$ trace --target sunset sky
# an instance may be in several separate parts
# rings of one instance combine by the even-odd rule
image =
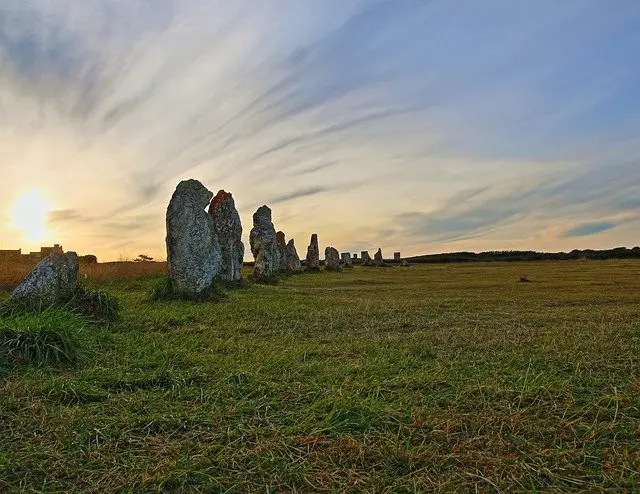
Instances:
[[[276,228],[295,238],[299,253],[304,253],[311,233],[318,232],[321,246],[333,245],[342,251],[399,250],[405,255],[460,250],[605,248],[640,245],[640,2],[636,0],[597,1],[587,0],[322,0],[0,0],[0,249],[31,249],[56,242],[70,250],[97,254],[102,261],[145,254],[164,258],[165,208],[178,181],[195,177],[215,193],[222,188],[233,193],[248,237],[253,211],[264,203],[272,208]]]

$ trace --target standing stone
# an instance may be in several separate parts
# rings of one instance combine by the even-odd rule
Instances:
[[[286,259],[285,272],[291,274],[300,273],[302,270],[301,261],[299,257],[295,246],[294,239],[291,239],[286,246]]]
[[[362,251],[361,253],[362,265],[365,266],[371,266],[373,263],[370,256],[368,251]]]
[[[394,255],[394,261],[398,261],[397,262],[401,261],[401,252],[395,252]]]
[[[280,259],[275,230],[272,220],[272,212],[270,208],[263,204],[253,215],[253,227],[250,233],[250,242],[251,250],[255,260],[254,273],[254,277],[256,281],[262,281],[267,280],[277,274],[280,269]]]
[[[244,245],[241,240],[242,236],[242,227],[241,220],[231,193],[220,190],[212,200],[209,207],[209,213],[213,219],[214,223],[214,229],[219,243],[221,254],[221,269],[218,276],[221,280],[233,282],[242,280],[241,270],[243,265],[244,253]]]
[[[306,262],[306,270],[316,270],[314,271],[320,270],[319,250],[318,241],[318,236],[314,233],[311,237],[311,241],[307,251]]]
[[[379,265],[383,263],[384,261],[382,251],[380,247],[374,256],[374,258],[375,264]]]
[[[36,310],[47,307],[57,302],[63,301],[74,293],[77,283],[79,263],[77,254],[73,252],[61,253],[56,252],[42,260],[11,294],[10,300]]]
[[[348,253],[342,253],[341,255],[342,263],[345,268],[349,268],[353,267],[353,263],[352,259],[351,254],[347,252]]]
[[[332,247],[327,247],[325,250],[325,269],[328,271],[341,271],[340,264],[340,256],[338,250]]]
[[[286,237],[283,231],[278,231],[276,234],[276,240],[278,255],[279,266],[278,271],[281,272],[286,272],[287,268],[287,248]]]
[[[168,268],[172,291],[177,294],[182,294],[190,296],[201,294],[210,288],[221,269],[221,252],[215,230],[214,219],[205,210],[212,198],[213,193],[208,190],[197,180],[187,180],[179,183],[167,208],[166,221],[167,235],[166,239]]]

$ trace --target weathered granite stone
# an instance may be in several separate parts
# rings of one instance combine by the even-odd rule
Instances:
[[[382,264],[384,261],[382,251],[380,247],[374,256],[374,260],[376,264]]]
[[[295,246],[294,239],[290,239],[290,240],[286,246],[286,257],[285,272],[291,274],[300,273],[302,270],[301,261],[298,254]]]
[[[276,241],[278,254],[279,266],[279,271],[283,273],[287,271],[287,248],[286,237],[283,231],[278,231],[276,234]]]
[[[221,253],[221,268],[217,278],[226,281],[240,281],[242,278],[241,270],[243,265],[244,253],[244,245],[241,240],[242,236],[242,227],[241,220],[231,193],[220,190],[212,200],[209,207],[209,213],[213,219],[214,223],[214,230],[217,237]]]
[[[401,256],[401,252],[394,252],[394,261],[401,261],[402,257]]]
[[[316,233],[312,234],[310,244],[307,251],[306,262],[306,270],[319,270],[320,268],[318,237]]]
[[[404,260],[402,260],[401,265],[403,267],[410,267],[410,265],[408,261]]]
[[[340,256],[338,250],[332,247],[327,247],[325,250],[325,269],[328,271],[341,271],[340,264]]]
[[[280,259],[275,230],[272,220],[272,212],[270,208],[265,205],[259,208],[253,216],[253,227],[250,233],[250,242],[251,250],[255,260],[254,271],[254,277],[256,281],[262,281],[267,280],[280,272]]]
[[[54,253],[42,260],[11,294],[10,300],[33,309],[41,309],[61,301],[72,295],[77,283],[79,263],[77,254],[73,252],[62,253]]]
[[[212,216],[205,211],[213,195],[198,180],[187,180],[179,183],[174,192],[167,209],[166,220],[167,235],[166,239],[168,268],[172,291],[177,294],[183,294],[189,296],[198,295],[209,289],[221,269],[221,253]]]
[[[368,251],[362,251],[361,253],[362,265],[365,266],[369,266],[373,265],[373,262],[370,256]]]
[[[349,268],[353,267],[353,261],[350,253],[346,252],[348,253],[342,253],[341,255],[342,263],[345,268]]]

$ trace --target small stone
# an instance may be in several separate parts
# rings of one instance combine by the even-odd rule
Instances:
[[[408,261],[404,260],[401,262],[401,266],[404,267],[410,267],[410,265]]]
[[[45,308],[55,303],[63,301],[72,295],[77,285],[79,262],[77,254],[73,251],[62,254],[56,252],[42,260],[11,294],[10,300],[35,310]]]
[[[250,242],[251,250],[255,260],[254,271],[254,277],[256,281],[265,281],[278,274],[280,267],[280,259],[274,226],[272,222],[272,212],[270,208],[263,204],[253,215],[253,228],[250,233]]]
[[[332,247],[327,247],[325,250],[325,269],[328,271],[341,271],[340,264],[340,256],[338,250]]]
[[[213,218],[205,210],[214,195],[197,180],[187,180],[179,183],[174,192],[167,209],[166,220],[167,235],[166,239],[168,268],[172,291],[177,294],[182,294],[190,296],[201,294],[210,288],[221,269],[221,252],[217,237]]]
[[[301,273],[302,269],[301,261],[300,259],[295,246],[294,239],[290,239],[290,240],[286,246],[286,257],[285,272],[291,274]]]
[[[318,238],[317,234],[312,234],[310,244],[307,251],[306,262],[306,271],[314,270],[316,271],[320,269]]]
[[[217,237],[221,253],[221,269],[218,276],[221,280],[233,282],[242,280],[241,270],[243,266],[244,252],[244,245],[242,242],[242,227],[241,220],[231,193],[220,190],[212,200],[209,207],[209,213],[213,219],[214,223],[214,230]]]

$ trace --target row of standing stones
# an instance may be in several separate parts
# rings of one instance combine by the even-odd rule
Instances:
[[[166,243],[169,279],[172,292],[177,295],[196,296],[206,292],[216,281],[237,282],[242,281],[242,269],[245,249],[242,240],[242,224],[231,193],[221,190],[215,196],[200,182],[192,179],[180,182],[172,195],[166,214]],[[41,261],[12,293],[9,300],[36,308],[42,308],[60,301],[70,296],[76,288],[79,268],[78,257],[75,252],[53,254]],[[279,275],[300,273],[303,269],[293,238],[287,242],[284,232],[276,232],[269,207],[261,206],[253,216],[253,227],[250,233],[250,247],[255,261],[253,275],[256,281],[267,281]],[[325,270],[330,271],[340,271],[342,267],[352,267],[351,253],[340,254],[334,247],[327,247],[325,251]],[[307,252],[305,270],[310,271],[320,271],[320,255],[317,234],[313,234]],[[380,248],[372,261],[367,252],[362,253],[362,262],[365,266],[385,264]]]
[[[169,278],[173,292],[190,296],[201,294],[212,286],[215,281],[237,282],[242,279],[241,269],[243,265],[244,250],[240,217],[231,194],[221,189],[216,196],[197,180],[185,180],[178,185],[169,203],[166,219],[167,234],[166,241]],[[270,208],[264,204],[253,214],[253,227],[250,233],[250,247],[254,260],[253,279],[258,282],[268,281],[280,275],[296,274],[303,271],[302,263],[296,249],[294,239],[287,241],[284,233],[275,229]],[[340,254],[334,247],[327,247],[325,251],[325,270],[330,271],[340,271],[342,267],[352,267],[352,261],[350,253]],[[313,234],[307,251],[305,267],[307,271],[320,271],[320,254],[317,234]],[[363,260],[364,265],[380,265],[384,263],[380,249],[372,262],[368,255]]]

